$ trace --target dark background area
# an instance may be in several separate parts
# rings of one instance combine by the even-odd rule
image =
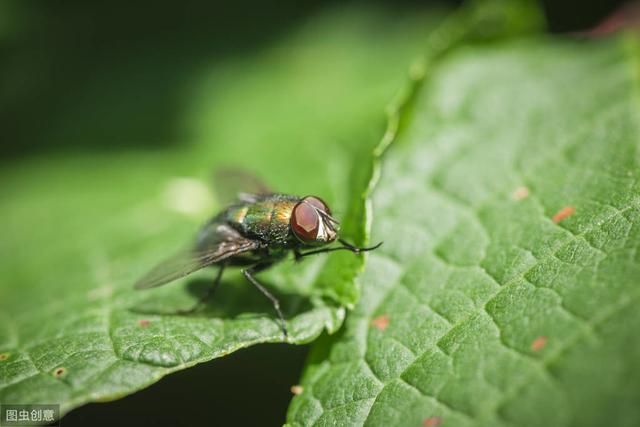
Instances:
[[[178,114],[180,85],[205,57],[219,60],[257,49],[286,32],[288,28],[323,8],[346,2],[313,0],[304,2],[289,0],[275,2],[244,1],[199,3],[193,2],[92,2],[73,0],[63,2],[4,0],[0,6],[0,117],[3,132],[0,139],[1,161],[11,162],[23,157],[51,152],[116,150],[136,146],[154,147],[188,142],[172,120]],[[138,425],[192,425],[193,419],[207,425],[282,425],[291,395],[290,387],[299,380],[308,346],[259,345],[169,376],[143,391],[114,402],[87,405],[73,411],[62,420],[63,426]],[[543,2],[551,32],[562,33],[589,29],[620,7],[621,1],[550,1]],[[95,77],[107,73],[106,87],[99,100],[87,88],[95,86]],[[423,6],[425,2],[389,0],[386,5],[395,8],[414,8]],[[460,1],[443,2],[455,6]]]
[[[194,426],[194,421],[197,425],[218,426],[278,426],[284,423],[286,409],[292,397],[291,388],[298,381],[307,351],[307,346],[294,346],[282,344],[270,344],[255,346],[235,352],[228,356],[172,374],[146,389],[120,400],[108,403],[93,403],[77,409],[62,419],[61,426],[176,426]]]
[[[5,0],[0,5],[0,120],[2,124],[1,157],[5,161],[35,153],[66,150],[110,150],[135,146],[160,146],[188,142],[175,123],[180,111],[179,97],[182,84],[203,61],[220,60],[260,48],[320,9],[347,3],[327,0],[263,2],[249,0],[230,2],[87,2],[79,0],[60,2]],[[562,33],[590,28],[617,8],[622,1],[574,1],[543,1],[551,32]],[[426,1],[388,0],[386,6],[400,9],[424,7]],[[439,1],[455,7],[461,1]]]

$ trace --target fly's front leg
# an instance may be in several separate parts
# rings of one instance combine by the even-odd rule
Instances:
[[[343,246],[335,247],[325,248],[303,252],[295,252],[296,262],[306,256],[337,251],[342,250],[346,250],[356,254],[360,253],[374,250],[381,246],[382,242],[370,247],[357,247],[342,239],[338,239],[339,243]]]
[[[288,334],[284,317],[281,311],[280,306],[278,299],[274,296],[262,285],[258,282],[254,276],[254,274],[266,269],[272,265],[271,263],[264,263],[260,264],[257,264],[247,269],[241,270],[246,279],[252,284],[271,301],[276,312],[279,318],[281,329],[286,339]]]
[[[183,310],[179,310],[176,314],[190,314],[196,311],[207,301],[213,296],[219,286],[225,266],[225,264],[220,264],[217,274],[212,284],[205,293],[191,308]]]

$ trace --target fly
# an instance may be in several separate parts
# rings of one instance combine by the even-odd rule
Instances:
[[[256,274],[267,269],[285,258],[292,251],[296,260],[312,255],[342,250],[358,253],[378,248],[381,243],[371,247],[357,247],[338,237],[339,223],[332,215],[331,210],[323,200],[316,196],[297,197],[292,195],[273,193],[262,186],[258,194],[241,193],[237,200],[207,222],[199,231],[194,242],[189,249],[159,264],[135,284],[135,289],[146,289],[163,285],[209,266],[216,266],[218,270],[213,282],[204,296],[192,308],[178,312],[184,314],[194,312],[208,299],[212,297],[219,285],[225,268],[233,266],[241,267],[245,278],[272,302],[284,336],[287,336],[286,324],[278,300],[255,278]],[[326,247],[337,240],[340,246]]]

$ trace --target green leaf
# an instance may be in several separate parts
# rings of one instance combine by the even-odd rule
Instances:
[[[640,175],[639,46],[637,40],[619,38],[597,41],[538,36],[475,44],[459,44],[425,65],[426,77],[415,84],[415,91],[390,123],[401,131],[383,156],[379,180],[373,194],[373,241],[384,240],[384,246],[370,254],[362,277],[362,297],[338,334],[318,341],[314,346],[301,382],[304,391],[293,399],[288,415],[290,425],[459,426],[565,426],[638,425],[640,421],[640,353],[638,300],[640,296]]]
[[[384,104],[404,77],[405,65],[420,48],[421,41],[441,13],[392,14],[382,9],[343,8],[319,15],[288,36],[259,52],[194,69],[184,85],[184,111],[178,118],[185,143],[158,151],[69,152],[21,160],[0,170],[3,235],[0,244],[0,401],[16,403],[60,403],[63,413],[86,402],[115,399],[145,387],[170,373],[256,343],[284,341],[270,303],[237,273],[225,275],[220,289],[206,309],[188,317],[166,314],[192,305],[211,283],[213,271],[203,271],[165,287],[143,292],[133,292],[132,284],[159,260],[187,244],[199,225],[220,206],[207,191],[212,168],[238,165],[256,172],[278,191],[300,194],[317,194],[327,200],[343,221],[345,236],[360,244],[365,239],[362,200],[351,188],[361,189],[371,149],[384,125]],[[322,330],[335,331],[342,323],[345,305],[354,304],[359,293],[353,278],[363,263],[359,257],[339,255],[310,259],[296,266],[289,260],[261,278],[281,299],[293,344],[312,341]],[[112,79],[112,70],[106,69],[92,77],[93,84],[76,95],[70,94],[51,131],[51,143],[67,138],[92,139],[91,115],[98,111],[117,111],[121,108],[109,93],[137,93],[136,88]],[[130,66],[139,74],[153,73],[144,57]],[[342,265],[340,272],[322,266],[327,262]],[[364,173],[353,164],[364,155]]]

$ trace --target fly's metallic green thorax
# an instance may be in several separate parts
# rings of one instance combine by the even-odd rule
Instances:
[[[254,202],[249,202],[233,205],[220,214],[219,219],[223,219],[245,236],[280,246],[286,246],[292,242],[292,236],[290,228],[290,222],[293,209],[301,199],[295,196],[279,194],[258,197]]]

